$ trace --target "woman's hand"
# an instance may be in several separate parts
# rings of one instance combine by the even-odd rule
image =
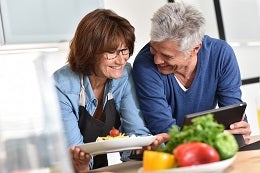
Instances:
[[[244,121],[239,121],[241,122],[237,122],[230,125],[230,130],[226,130],[233,134],[242,134],[246,144],[249,144],[250,141],[250,137],[251,131],[249,123],[248,123]]]
[[[73,168],[74,166],[75,173],[84,173],[89,171],[89,163],[91,158],[90,154],[84,152],[78,147],[73,146],[73,147],[70,148],[70,153],[72,160]]]
[[[166,142],[170,139],[170,136],[166,133],[161,133],[156,135],[155,134],[156,138],[151,145],[143,147],[142,150],[136,150],[136,154],[140,154],[145,150],[155,150],[162,144]]]

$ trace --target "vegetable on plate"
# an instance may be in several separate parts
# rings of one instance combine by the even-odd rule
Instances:
[[[120,131],[118,129],[112,128],[109,133],[109,135],[113,137],[118,136],[120,135]]]
[[[153,151],[145,150],[143,154],[143,167],[144,171],[150,171],[159,170],[168,169],[172,168],[176,166],[176,162],[174,157],[173,154],[163,152]]]
[[[159,152],[164,152],[173,154],[176,160],[178,167],[188,166],[208,163],[215,162],[228,159],[232,157],[237,153],[238,149],[238,145],[236,140],[234,136],[230,133],[224,131],[224,126],[215,121],[212,114],[207,114],[207,115],[194,118],[191,125],[185,125],[180,132],[178,125],[173,125],[171,129],[169,129],[170,140],[166,144],[166,145],[158,149]]]
[[[180,145],[176,148],[173,151],[174,157],[175,157],[179,167],[182,167],[196,165],[208,163],[216,162],[220,160],[220,157],[216,149],[213,147],[207,144],[200,142],[188,142]]]

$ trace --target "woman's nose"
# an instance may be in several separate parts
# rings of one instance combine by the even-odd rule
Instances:
[[[120,53],[116,59],[116,63],[121,64],[122,64],[126,63],[127,59],[125,59],[125,55],[123,55]]]

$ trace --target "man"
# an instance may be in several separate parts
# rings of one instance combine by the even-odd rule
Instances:
[[[195,8],[187,4],[174,2],[176,3],[169,3],[160,8],[154,15],[152,19],[151,32],[151,42],[144,46],[135,59],[133,67],[133,75],[140,104],[141,109],[148,127],[153,134],[167,132],[170,127],[174,124],[181,125],[185,115],[188,114],[215,108],[217,105],[221,107],[242,102],[241,97],[241,79],[240,72],[234,51],[225,41],[212,38],[205,34],[205,20],[202,14]],[[241,121],[230,125],[230,132],[233,134],[242,134],[247,144],[251,133],[249,124],[245,121]]]

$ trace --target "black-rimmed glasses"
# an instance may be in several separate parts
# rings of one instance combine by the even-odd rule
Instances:
[[[107,57],[108,60],[112,60],[116,58],[117,58],[120,53],[121,51],[121,53],[125,60],[126,58],[126,60],[129,59],[129,54],[130,52],[128,48],[123,48],[125,49],[117,50],[112,52],[108,52],[106,53]]]

